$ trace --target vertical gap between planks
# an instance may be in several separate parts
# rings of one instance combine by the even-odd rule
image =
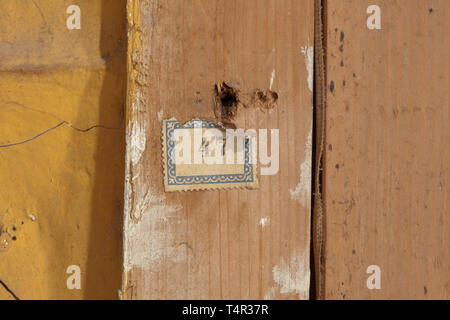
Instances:
[[[315,0],[314,7],[314,92],[313,140],[313,149],[312,188],[312,196],[311,231],[312,237],[310,255],[311,271],[311,278],[310,295],[311,299],[324,300],[325,278],[325,248],[324,229],[325,223],[323,203],[322,197],[323,193],[322,182],[325,134],[326,78],[325,64],[326,36],[326,0]]]

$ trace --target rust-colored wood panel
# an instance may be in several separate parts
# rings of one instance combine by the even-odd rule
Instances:
[[[326,148],[324,184],[326,217],[326,248],[325,299],[419,299],[423,298],[448,299],[450,290],[449,166],[449,78],[449,26],[450,2],[443,0],[424,1],[418,0],[403,1],[327,0],[327,75]],[[366,25],[368,5],[378,5],[381,9],[381,30],[369,30]],[[369,275],[365,271],[372,264],[381,268],[381,290],[369,290],[365,284]]]
[[[130,1],[129,6],[130,40],[129,57],[128,147],[125,204],[124,277],[123,298],[152,299],[275,299],[280,298],[307,299],[309,295],[311,137],[312,121],[313,1],[268,0],[198,1]],[[279,96],[277,108],[269,112],[248,108],[240,108],[234,124],[245,129],[280,129],[280,166],[277,175],[260,177],[258,190],[231,190],[164,193],[161,153],[161,120],[175,117],[181,122],[196,119],[214,120],[214,85],[223,81],[233,85],[244,95],[249,95],[256,89],[267,90],[270,86]]]

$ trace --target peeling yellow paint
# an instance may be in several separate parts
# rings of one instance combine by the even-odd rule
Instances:
[[[0,146],[26,141],[9,147],[0,147],[0,224],[9,245],[0,250],[0,278],[20,299],[75,299],[90,298],[115,299],[120,288],[122,260],[121,252],[125,132],[123,117],[125,99],[126,1],[88,0],[67,1],[53,0],[33,0],[27,1],[1,0],[0,5],[0,17],[3,28],[0,34]],[[68,30],[66,26],[66,7],[72,4],[80,5],[82,18],[81,30]],[[69,265],[78,265],[81,269],[81,290],[69,290],[66,286],[66,270]],[[12,299],[11,295],[0,285],[0,299]],[[54,128],[31,140],[27,140],[49,129]]]

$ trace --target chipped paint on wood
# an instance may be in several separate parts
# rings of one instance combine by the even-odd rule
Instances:
[[[283,258],[281,258],[280,263],[273,268],[272,272],[274,282],[278,285],[280,294],[298,294],[299,299],[308,299],[309,295],[310,277],[310,271],[308,267],[309,263],[309,250],[304,250],[303,252],[297,255],[293,254],[287,261]],[[269,296],[272,294],[269,290]]]
[[[273,85],[275,78],[276,74],[276,70],[274,69],[273,69],[270,80],[270,84],[269,89],[272,90]]]
[[[306,139],[304,155],[304,159],[300,166],[300,180],[298,184],[295,189],[290,189],[291,200],[299,201],[304,208],[310,208],[311,183],[312,175],[311,176],[312,168],[312,126],[308,133],[308,135]],[[308,88],[312,93],[313,89],[314,63],[314,47],[310,46],[303,46],[301,49],[302,54],[305,56],[305,66],[307,73],[307,80]],[[311,115],[312,113],[312,105],[311,107]]]
[[[269,222],[269,218],[267,217],[263,218],[261,218],[259,222],[260,226],[263,227],[263,228],[267,226]]]
[[[243,10],[232,10],[213,1],[195,2],[186,5],[181,1],[166,2],[153,0],[141,1],[128,0],[129,30],[127,120],[127,144],[125,207],[124,216],[124,266],[122,299],[205,299],[286,298],[297,299],[303,295],[285,288],[286,268],[280,259],[298,271],[300,262],[309,269],[309,260],[291,259],[291,248],[309,248],[309,202],[304,207],[297,201],[290,201],[288,208],[277,206],[284,200],[289,200],[289,188],[295,188],[303,159],[303,141],[311,127],[312,111],[309,104],[313,98],[308,88],[306,68],[302,68],[304,60],[295,43],[305,43],[313,34],[312,20],[302,20],[289,38],[282,33],[270,33],[270,41],[263,45],[258,34],[256,38],[239,34],[237,38],[216,28],[231,19],[234,30],[242,29],[244,12],[255,5],[257,0],[242,2],[231,0]],[[280,194],[268,191],[248,192],[193,193],[165,194],[161,177],[161,154],[159,129],[164,118],[176,117],[184,122],[194,118],[216,117],[211,87],[225,82],[239,88],[241,98],[251,100],[256,87],[261,95],[267,95],[270,87],[276,87],[280,105],[271,112],[255,112],[254,108],[243,108],[236,120],[236,127],[249,126],[275,128],[282,120],[286,125],[281,134],[292,133],[301,145],[291,145],[283,137],[281,146],[292,156],[282,161],[281,176],[265,181],[279,185]],[[292,24],[280,18],[295,8],[296,12],[306,10],[312,19],[313,1],[307,1],[301,5],[287,1],[270,0],[246,23],[253,28],[263,28],[270,30],[287,27]],[[146,137],[144,153],[136,153],[133,161],[131,147],[142,150],[136,142],[144,140],[133,136],[133,127],[138,123]],[[265,12],[266,7],[278,7],[277,18],[269,23],[259,14]],[[230,60],[223,57],[224,48],[213,43],[225,43],[234,57]],[[253,50],[245,49],[237,44],[248,37]],[[272,61],[264,58],[264,54],[275,45]],[[298,65],[302,67],[284,69],[284,65]],[[288,230],[289,235],[281,235],[279,230]],[[147,120],[146,127],[138,122]],[[295,270],[290,276],[295,277]]]
[[[146,143],[146,127],[144,122],[135,121],[129,124],[129,127],[131,127],[131,133],[129,133],[129,139],[127,135],[127,137],[130,144],[130,150],[131,162],[133,165],[138,164],[143,152],[145,151]]]
[[[307,47],[305,46],[300,49],[302,53],[305,57],[305,64],[307,71],[307,80],[308,88],[310,92],[313,92],[314,69],[314,47],[311,46]]]
[[[137,207],[140,212],[140,219],[136,222],[129,219],[126,228],[127,235],[125,244],[126,248],[124,259],[124,271],[129,272],[134,268],[139,268],[148,271],[157,271],[161,266],[162,259],[171,259],[176,260],[181,259],[174,250],[167,250],[168,247],[174,249],[171,245],[174,240],[174,233],[169,230],[172,222],[178,218],[173,214],[182,209],[181,206],[177,207],[171,207],[164,205],[165,201],[164,197],[158,196],[150,190],[143,198],[137,199],[138,203]]]
[[[310,208],[311,184],[311,180],[312,158],[312,128],[308,133],[305,146],[304,159],[300,167],[300,180],[298,184],[294,190],[290,189],[291,199],[299,201],[305,208]]]
[[[143,270],[147,272],[156,272],[161,266],[162,261],[170,260],[175,263],[186,260],[186,253],[179,250],[180,246],[175,243],[175,234],[170,226],[182,223],[182,218],[176,214],[183,208],[179,206],[171,206],[166,204],[165,196],[152,189],[148,184],[148,173],[141,161],[150,161],[144,152],[147,144],[147,88],[142,84],[146,82],[146,71],[151,51],[150,44],[150,23],[142,23],[143,20],[150,21],[151,17],[146,16],[152,11],[148,7],[157,5],[156,1],[136,0],[129,0],[127,5],[128,15],[128,84],[127,107],[127,127],[126,138],[127,142],[125,184],[124,233],[123,249],[124,255],[124,271],[122,287],[120,294],[122,299],[126,299],[130,296],[127,292],[129,285],[127,281],[130,272],[134,270]],[[162,111],[157,115],[162,117]]]

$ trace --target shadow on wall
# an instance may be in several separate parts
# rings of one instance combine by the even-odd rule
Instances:
[[[0,299],[86,299],[117,299],[122,277],[122,225],[125,147],[125,130],[124,115],[126,75],[126,0],[36,0],[30,1],[0,0],[0,19],[3,23],[0,35],[0,279]],[[78,5],[81,9],[81,30],[71,30],[66,27],[68,5]],[[73,264],[81,268],[81,290],[69,290],[67,268]]]
[[[99,127],[92,129],[97,131],[97,147],[95,157],[95,169],[93,179],[94,183],[91,201],[87,265],[84,274],[84,299],[117,299],[122,279],[122,229],[125,149],[125,123],[124,116],[125,112],[126,82],[126,51],[127,47],[126,26],[126,0],[115,1],[113,6],[109,0],[101,0],[101,27],[100,46],[99,51],[105,63],[104,77],[102,87],[99,96]],[[99,82],[95,72],[90,81]],[[117,124],[118,118],[123,119]]]

